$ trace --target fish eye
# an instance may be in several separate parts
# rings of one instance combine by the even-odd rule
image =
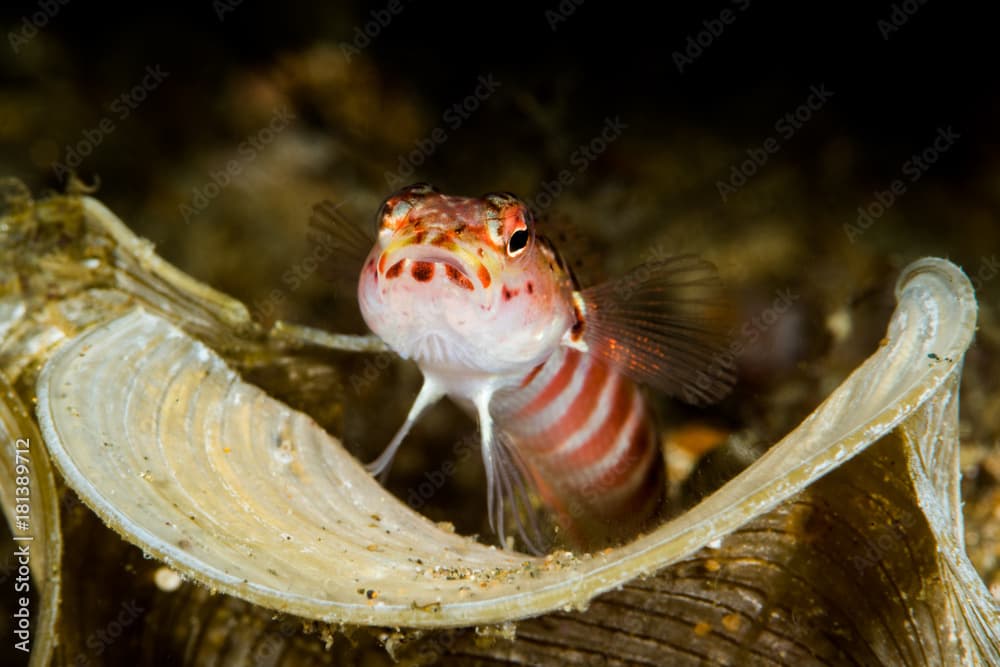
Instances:
[[[401,199],[394,195],[384,201],[375,217],[375,231],[377,232],[382,229],[395,229],[398,225],[400,220],[406,217],[412,206],[406,199]]]
[[[507,254],[511,257],[515,257],[521,254],[526,248],[530,239],[530,234],[526,228],[522,228],[514,231],[511,235],[507,243]]]
[[[384,228],[394,228],[397,222],[407,214],[414,205],[414,200],[441,193],[438,189],[427,183],[420,182],[403,187],[387,197],[383,202],[375,217],[376,232]]]

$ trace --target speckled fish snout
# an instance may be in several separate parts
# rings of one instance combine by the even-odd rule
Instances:
[[[447,230],[430,230],[422,229],[413,233],[395,234],[388,244],[377,257],[376,263],[379,280],[395,281],[404,276],[419,283],[437,284],[448,283],[460,289],[473,292],[480,288],[485,289],[491,285],[493,272],[486,259],[480,256],[467,244],[456,238],[455,233]]]

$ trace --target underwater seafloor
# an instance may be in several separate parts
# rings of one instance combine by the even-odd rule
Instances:
[[[900,94],[934,108],[903,119],[896,135],[884,110],[867,126],[857,119],[872,88],[851,89],[849,66],[810,78],[803,64],[784,79],[773,71],[727,95],[688,80],[726,71],[726,58],[740,59],[736,44],[709,46],[679,74],[667,46],[654,64],[639,58],[606,64],[541,46],[538,65],[505,62],[485,48],[462,57],[470,36],[449,40],[417,15],[425,8],[402,3],[383,27],[366,6],[291,11],[260,44],[240,32],[266,29],[268,17],[262,9],[233,3],[203,11],[190,31],[176,13],[158,31],[152,17],[120,35],[106,25],[85,41],[68,26],[73,6],[0,55],[0,175],[22,179],[38,197],[68,188],[91,191],[181,270],[243,301],[263,324],[282,319],[346,333],[365,332],[353,297],[323,280],[317,248],[306,241],[310,206],[330,198],[349,216],[370,221],[384,196],[408,182],[429,181],[448,193],[473,195],[498,189],[521,194],[565,239],[564,246],[583,282],[614,276],[643,261],[691,252],[713,260],[738,300],[740,321],[733,356],[740,382],[719,405],[698,409],[652,394],[671,466],[671,498],[682,507],[716,488],[800,422],[878,344],[894,304],[892,286],[902,267],[922,256],[946,257],[965,269],[979,300],[978,331],[966,357],[960,397],[965,533],[969,556],[995,597],[1000,600],[1000,165],[996,149],[996,94],[955,98],[949,114],[947,73],[939,70],[888,82],[874,102]],[[127,626],[121,639],[106,642],[79,628],[84,664],[175,664],[164,654],[207,665],[221,644],[209,631],[226,632],[230,642],[258,642],[280,622],[242,603],[187,584],[168,596],[151,584],[155,565],[103,527],[81,505],[68,503],[63,521],[86,524],[91,542],[72,547],[86,559],[67,563],[65,579],[80,578],[64,600],[66,613],[102,629],[128,599],[157,619]],[[475,425],[455,407],[441,404],[419,423],[401,451],[388,485],[401,499],[459,532],[490,538],[479,457],[463,457],[453,474],[431,476]],[[403,420],[421,379],[415,366],[386,356],[331,355],[339,373],[312,377],[296,391],[330,393],[330,402],[312,414],[363,460],[373,459]],[[392,664],[374,635],[358,629],[323,653],[323,638],[297,629],[280,635],[280,658],[343,664]],[[520,42],[509,18],[486,31],[497,48],[529,49],[553,34],[583,50],[599,27],[588,2],[565,14],[552,31],[543,9],[517,10],[537,22]],[[857,37],[911,55],[929,27],[903,25],[884,41],[874,10]],[[649,67],[647,82],[633,69],[616,89],[614,67]],[[697,35],[705,14],[674,18]],[[732,41],[747,44],[735,2]],[[21,14],[5,10],[5,29],[22,30]],[[0,650],[4,665],[24,658],[6,644]],[[871,72],[896,61],[888,55],[859,69]],[[764,29],[749,7],[746,31]],[[899,56],[913,71],[933,62]]]

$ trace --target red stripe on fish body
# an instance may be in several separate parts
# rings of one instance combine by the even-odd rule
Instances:
[[[526,463],[545,504],[553,509],[560,524],[575,540],[589,545],[636,531],[657,510],[663,491],[663,469],[652,422],[641,392],[633,382],[596,358],[572,349],[560,348],[542,366],[526,376],[520,387],[496,395],[492,409],[498,424]]]

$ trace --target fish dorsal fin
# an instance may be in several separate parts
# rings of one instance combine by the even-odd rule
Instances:
[[[322,262],[320,271],[324,278],[333,284],[337,295],[346,298],[355,298],[360,273],[364,262],[375,241],[374,236],[359,223],[349,218],[342,210],[343,202],[337,204],[328,200],[324,200],[314,205],[309,221],[307,239],[313,244],[326,251],[326,260]]]
[[[640,265],[620,278],[575,293],[578,322],[567,335],[566,344],[593,354],[634,380],[694,404],[708,404],[725,397],[736,380],[728,347],[733,314],[714,265],[693,255],[680,255]]]

